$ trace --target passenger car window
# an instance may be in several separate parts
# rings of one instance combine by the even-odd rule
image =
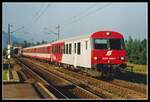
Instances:
[[[76,43],[74,43],[74,53],[76,53]]]
[[[68,54],[68,44],[66,44],[66,54]]]
[[[72,44],[69,44],[69,54],[71,54]]]
[[[81,42],[77,43],[77,54],[80,55],[81,53],[81,43],[79,43]]]

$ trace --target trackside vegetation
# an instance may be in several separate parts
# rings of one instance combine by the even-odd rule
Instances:
[[[127,61],[131,63],[137,64],[141,64],[146,65],[147,63],[146,64],[147,60],[147,39],[143,39],[142,41],[135,39],[133,39],[130,35],[128,39],[129,40],[125,40],[125,44],[127,53],[126,52],[127,57]]]

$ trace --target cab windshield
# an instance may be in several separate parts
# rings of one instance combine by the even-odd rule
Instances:
[[[116,50],[120,50],[125,49],[124,44],[124,40],[122,39],[112,39],[114,38],[110,39],[106,39],[96,38],[97,39],[93,39],[94,46],[93,44],[94,49],[103,49]]]

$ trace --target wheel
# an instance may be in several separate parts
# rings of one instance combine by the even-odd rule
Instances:
[[[112,71],[106,70],[104,71],[103,69],[101,76],[103,78],[108,80],[112,80],[114,77],[114,73]]]

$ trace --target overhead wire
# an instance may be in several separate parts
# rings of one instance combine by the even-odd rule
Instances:
[[[34,17],[33,15],[34,19],[41,11],[44,5],[41,5],[41,6],[37,12],[36,12]]]
[[[34,22],[33,22],[35,18],[39,15],[41,11],[44,6],[45,5],[41,5],[40,7],[36,12],[31,18],[31,22],[29,22],[29,23],[25,25],[25,27],[28,26],[28,27],[33,25]]]
[[[87,18],[89,14],[90,15],[97,12],[98,11],[99,11],[105,8],[106,7],[110,6],[112,4],[110,3],[105,5],[101,7],[100,7],[93,11],[89,12],[86,14],[75,20],[71,22],[64,26],[67,26],[79,21],[79,20],[83,19],[83,16],[85,19],[85,15]]]
[[[39,15],[35,20],[35,22],[37,22],[43,14],[44,14],[51,4],[48,4],[45,8]]]
[[[49,3],[46,7],[43,5],[41,5],[37,12],[36,12],[32,18],[34,20],[31,20],[30,24],[24,25],[27,26],[29,27],[29,25],[31,29],[34,23],[35,25],[35,21],[36,23],[40,18],[46,11],[49,7],[50,5]]]
[[[110,4],[107,4],[103,6],[91,11],[92,12],[87,12],[90,10],[95,7],[97,6],[94,6],[98,4],[95,4],[91,6],[90,6],[84,10],[79,14],[72,17],[71,20],[74,20],[69,23],[66,23],[63,25],[67,26],[79,21],[84,18],[86,17],[84,16],[88,17],[87,16],[91,15],[96,12],[101,10],[110,5],[112,3],[108,3]],[[36,21],[37,22],[42,16],[43,14],[44,16],[44,14],[47,10],[51,4],[48,4],[44,9],[43,6],[41,6],[39,10],[37,10],[39,11],[35,13],[36,18],[35,16],[34,19],[35,20],[31,20],[34,21],[34,25]],[[43,8],[43,10],[41,9]]]
[[[95,5],[96,5],[98,4],[93,4],[93,5],[88,7],[88,8],[85,9],[77,15],[72,16],[74,17],[69,18],[69,20],[72,20],[73,20],[79,16],[82,15],[89,10],[95,7]],[[66,23],[66,21],[68,21],[68,19],[66,20],[65,21],[64,26]],[[63,23],[60,24],[63,25]]]

